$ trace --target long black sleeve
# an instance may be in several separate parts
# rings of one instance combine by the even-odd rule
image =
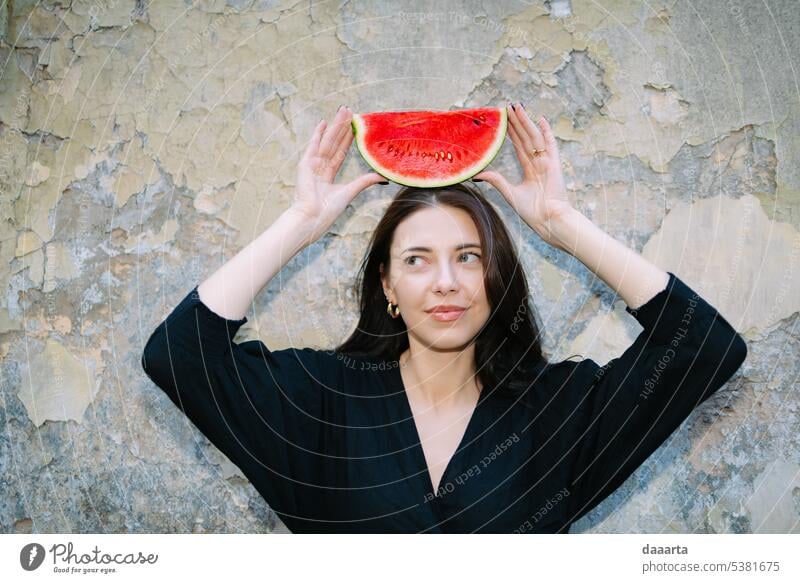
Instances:
[[[682,423],[696,407],[727,382],[745,360],[747,353],[746,343],[720,313],[670,271],[668,286],[638,309],[625,308],[644,328],[633,344],[620,356],[601,367],[590,358],[575,364],[574,376],[582,381],[573,383],[572,397],[576,420],[572,428],[577,450],[568,500],[570,521],[574,521],[584,515],[623,483]]]
[[[324,352],[308,348],[271,351],[260,341],[232,342],[236,332],[248,319],[228,320],[218,315],[202,303],[195,287],[153,332],[144,349],[141,363],[145,372],[206,437],[240,469],[290,529],[307,528],[302,519],[319,516],[324,510],[320,505],[324,494],[319,488],[322,458],[325,393],[321,359],[325,358]]]

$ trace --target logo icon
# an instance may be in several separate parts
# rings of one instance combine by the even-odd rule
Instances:
[[[32,571],[38,568],[43,563],[45,556],[45,550],[43,546],[37,543],[29,543],[23,547],[20,553],[20,563],[23,569],[27,571]]]

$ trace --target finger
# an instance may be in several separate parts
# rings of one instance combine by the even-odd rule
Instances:
[[[522,126],[529,135],[534,148],[538,150],[542,150],[546,149],[546,143],[538,127],[533,123],[523,105],[520,103],[516,111],[521,122]]]
[[[379,174],[372,172],[374,173],[368,173],[360,176],[346,184],[344,191],[348,197],[348,201],[353,199],[356,195],[365,189],[375,184],[382,182],[387,182],[386,178]]]
[[[344,112],[344,116],[340,124],[337,125],[335,129],[336,133],[332,140],[332,143],[330,153],[331,157],[336,157],[336,155],[340,149],[342,141],[346,139],[349,133],[352,137],[352,111],[347,106],[343,106],[340,112]]]
[[[524,154],[520,156],[521,160],[526,159],[530,164],[532,154],[535,147],[530,136],[528,131],[524,127],[523,123],[520,119],[521,115],[518,110],[513,113],[515,121],[514,130],[524,150]]]
[[[508,129],[510,135],[513,128],[515,131],[516,135],[519,135],[519,131],[517,129],[520,123],[517,118],[513,109],[510,104],[507,107]]]
[[[526,149],[526,147],[521,138],[513,126],[509,125],[508,130],[511,140],[518,158],[519,159],[526,177],[529,176],[533,169],[530,155]]]
[[[319,156],[324,157],[330,156],[335,149],[335,147],[342,132],[343,124],[348,123],[347,118],[348,114],[345,107],[341,107],[338,111],[330,128],[326,131],[321,143]]]
[[[344,160],[353,141],[354,135],[349,122],[348,122],[335,148],[333,155],[333,159],[340,163]],[[347,119],[353,119],[350,114]]]
[[[314,133],[305,150],[303,156],[306,160],[317,154],[320,146],[320,142],[327,123],[323,118],[316,126]]]
[[[551,153],[556,154],[558,153],[558,149],[556,139],[549,123],[544,116],[540,116],[539,120],[539,124],[546,146]]]
[[[347,157],[348,149],[353,139],[352,137],[349,138],[345,137],[339,144],[335,153],[330,157],[330,165],[333,170],[334,175],[338,172],[346,157]]]
[[[322,176],[331,183],[338,173],[346,157],[354,138],[353,132],[348,123],[330,155],[321,159]]]
[[[482,171],[474,176],[473,179],[482,180],[489,183],[498,190],[499,190],[506,200],[513,205],[511,198],[512,186],[504,176],[498,172],[494,171]]]
[[[338,136],[336,143],[337,145],[344,139],[349,135],[351,136],[353,135],[352,126],[352,110],[346,105],[342,107],[346,111],[345,117]]]
[[[484,180],[496,188],[513,209],[517,212],[519,212],[519,208],[513,194],[513,187],[509,181],[501,174],[495,171],[483,171],[474,176],[473,179]]]

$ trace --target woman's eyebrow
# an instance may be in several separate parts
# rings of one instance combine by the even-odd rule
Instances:
[[[431,248],[419,246],[412,246],[414,247],[408,247],[401,252],[415,251],[426,252],[432,252]],[[454,250],[458,250],[473,247],[480,248],[480,245],[476,243],[462,243],[454,247]]]

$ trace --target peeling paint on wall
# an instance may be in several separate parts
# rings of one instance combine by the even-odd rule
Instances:
[[[409,3],[367,2],[282,3],[274,1],[120,2],[8,3],[0,13],[0,251],[3,255],[0,319],[3,400],[0,418],[8,453],[0,462],[11,495],[0,497],[0,522],[6,532],[278,532],[286,529],[235,467],[208,443],[142,375],[138,360],[149,333],[187,291],[271,224],[291,200],[297,159],[316,122],[345,102],[357,111],[485,106],[517,101],[552,121],[559,141],[567,184],[582,212],[617,239],[678,275],[709,299],[749,341],[749,359],[727,386],[708,400],[620,490],[573,526],[573,532],[785,532],[797,528],[800,506],[797,391],[800,248],[800,109],[795,72],[800,49],[795,1],[718,3],[594,1]],[[328,235],[295,260],[262,292],[241,340],[267,336],[272,345],[329,346],[342,339],[357,321],[352,281],[370,232],[391,195],[368,191],[347,210]],[[579,353],[603,363],[622,351],[639,332],[620,299],[583,267],[526,232],[519,244],[550,355]],[[512,178],[519,174],[511,144],[506,143],[492,164]],[[347,181],[365,170],[359,156],[349,155],[339,177]],[[299,322],[291,335],[274,327],[275,320]],[[74,485],[78,463],[85,488]],[[512,210],[499,204],[510,224]]]

